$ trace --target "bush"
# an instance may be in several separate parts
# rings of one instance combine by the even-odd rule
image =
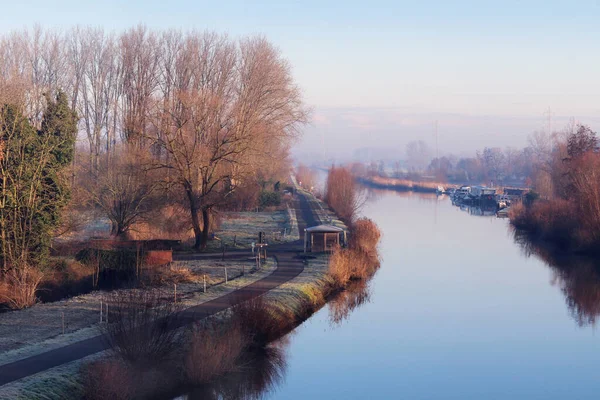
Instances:
[[[281,193],[277,192],[266,191],[262,191],[259,196],[259,204],[261,208],[274,207],[279,206],[281,203]]]
[[[330,258],[328,272],[337,287],[343,287],[353,280],[357,280],[368,279],[376,272],[380,265],[379,253],[377,247],[382,233],[374,222],[365,218],[356,221],[351,231],[349,243],[349,247],[345,249],[337,247],[334,251]]]
[[[531,192],[526,193],[524,198],[524,202],[525,206],[529,207],[529,206],[533,205],[534,202],[540,198],[540,196],[537,192],[533,191],[529,191]]]
[[[37,290],[43,278],[43,274],[38,270],[28,264],[23,264],[9,270],[1,277],[0,284],[0,300],[5,303],[11,308],[16,309],[23,309],[34,305],[37,301]]]
[[[191,334],[189,350],[186,355],[184,369],[186,378],[188,382],[194,385],[204,384],[219,376],[234,370],[239,359],[247,344],[247,339],[244,335],[239,325],[235,323],[230,323],[224,324],[219,321],[211,321],[200,327],[195,328]]]
[[[264,347],[269,343],[278,339],[287,333],[293,326],[295,320],[295,316],[284,313],[282,309],[277,307],[262,296],[261,296],[242,302],[233,308],[233,322],[241,331],[244,335],[250,347]]]
[[[376,224],[371,220],[367,218],[360,218],[352,226],[349,241],[349,247],[360,250],[362,252],[367,253],[376,252],[377,250],[378,243],[381,237],[381,232]]]
[[[179,346],[177,328],[181,325],[180,314],[176,304],[169,299],[163,299],[157,290],[128,290],[110,293],[105,300],[109,307],[108,323],[103,327],[105,337],[115,353],[132,365],[153,365],[160,364],[168,360]]]
[[[536,201],[534,206],[518,205],[511,206],[509,217],[512,224],[517,228],[528,232],[538,239],[551,241],[563,249],[573,249],[581,244],[585,233],[580,229],[581,225],[575,208],[571,201],[559,199],[548,201]]]

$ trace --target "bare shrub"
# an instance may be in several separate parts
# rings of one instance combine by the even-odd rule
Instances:
[[[350,234],[349,247],[344,249],[339,247],[335,248],[329,260],[329,265],[328,272],[337,287],[344,287],[349,282],[355,280],[367,279],[375,273],[380,265],[379,253],[377,247],[381,236],[381,232],[375,223],[371,220],[363,218],[356,221]]]
[[[34,305],[37,301],[37,290],[43,278],[43,274],[38,270],[28,264],[8,270],[3,276],[0,282],[0,299],[9,305],[9,307],[15,309],[23,309]]]
[[[573,202],[561,199],[554,199],[549,201],[536,201],[532,206],[518,205],[512,206],[509,216],[513,225],[517,228],[527,231],[538,239],[551,241],[555,243],[560,247],[566,249],[570,247],[575,246],[585,233],[580,228],[579,218],[576,211],[576,208]]]
[[[370,219],[366,218],[361,218],[354,222],[351,229],[351,233],[349,241],[349,245],[350,247],[366,253],[370,253],[377,250],[378,243],[381,237],[381,232],[378,227],[377,224]]]
[[[336,213],[342,220],[348,224],[352,224],[365,201],[365,193],[357,183],[349,168],[337,167],[332,166],[329,171],[326,183],[325,194],[324,200]]]
[[[115,400],[128,399],[167,398],[166,394],[173,390],[181,381],[178,375],[179,371],[176,364],[171,362],[159,365],[153,364],[149,365],[141,364],[133,365],[119,358],[112,357],[94,362],[84,367],[82,372],[85,391],[84,397],[88,400],[104,400],[108,399]]]
[[[254,298],[240,303],[233,308],[233,322],[238,325],[246,338],[250,346],[259,347],[264,347],[269,343],[278,339],[288,332],[291,326],[295,320],[294,316],[287,314],[281,309],[277,307],[262,296],[259,296]]]
[[[85,391],[85,398],[88,400],[103,400],[107,399],[118,400],[127,400],[134,397],[134,378],[130,367],[121,360],[117,359],[108,359],[94,362],[86,366],[83,371],[83,376]]]
[[[247,344],[247,339],[241,329],[240,325],[236,323],[228,323],[224,324],[219,321],[211,321],[199,327],[194,328],[191,334],[189,351],[186,355],[184,369],[187,380],[192,384],[196,385],[206,383],[213,379],[226,373],[235,370],[238,361]]]
[[[162,298],[159,291],[153,290],[128,290],[113,292],[107,296],[106,301],[109,307],[109,322],[104,328],[105,337],[113,350],[122,358],[132,364],[147,365],[155,365],[168,360],[179,345],[179,336],[176,329],[181,325],[181,316],[177,306],[169,299]]]

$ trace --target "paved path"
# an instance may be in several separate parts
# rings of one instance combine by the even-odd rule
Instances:
[[[184,314],[186,323],[200,320],[224,310],[234,305],[263,294],[272,289],[298,276],[303,270],[303,263],[297,256],[298,251],[302,250],[302,245],[300,241],[293,243],[275,246],[271,250],[271,254],[275,254],[277,261],[277,267],[272,274],[245,287],[204,303],[185,310]],[[0,366],[0,386],[96,353],[108,349],[108,345],[102,335],[94,337],[7,364]],[[304,195],[298,193],[296,197],[296,213],[301,237],[305,227],[315,226],[317,222],[314,213]]]

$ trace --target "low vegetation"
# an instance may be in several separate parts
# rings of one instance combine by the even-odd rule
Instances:
[[[252,365],[256,353],[270,352],[272,344],[295,327],[295,320],[281,314],[278,308],[262,296],[238,304],[230,311],[196,324],[190,328],[179,328],[175,318],[163,314],[167,309],[164,302],[157,303],[153,294],[145,292],[136,295],[133,301],[134,306],[120,306],[122,299],[118,298],[117,306],[120,312],[110,316],[115,319],[106,330],[113,352],[110,356],[84,367],[86,399],[115,398],[119,399],[142,398],[160,393],[172,393],[182,388],[192,388],[209,384],[216,379],[239,371]],[[121,328],[128,328],[127,340]]]
[[[329,262],[329,273],[335,283],[336,287],[341,288],[345,287],[349,282],[359,280],[366,280],[376,272],[380,265],[380,261],[377,247],[381,234],[378,227],[372,220],[365,218],[361,218],[354,223],[350,235],[349,244],[347,248],[338,248],[334,250]]]
[[[597,252],[600,244],[600,156],[598,149],[596,134],[589,127],[579,125],[576,129],[565,132],[562,139],[556,138],[549,160],[547,172],[552,191],[543,196],[530,194],[521,205],[511,207],[509,215],[514,226],[529,233],[532,237],[553,243],[565,251],[584,252]]]

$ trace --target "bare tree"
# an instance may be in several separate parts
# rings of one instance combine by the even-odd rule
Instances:
[[[124,147],[110,166],[101,166],[97,173],[97,180],[87,183],[87,189],[88,197],[94,207],[98,208],[104,215],[110,219],[112,226],[111,235],[121,238],[127,238],[130,228],[137,222],[144,218],[152,209],[151,199],[160,182],[153,176],[152,171],[147,170],[144,155],[141,151]]]
[[[123,138],[128,141],[138,141],[146,135],[147,119],[154,94],[158,87],[159,73],[160,50],[157,35],[141,25],[129,30],[120,36],[120,43],[122,70],[120,84],[122,88]]]
[[[89,159],[90,166],[94,171],[99,168],[100,157],[104,148],[104,142],[108,149],[112,141],[111,128],[111,112],[114,112],[114,105],[117,100],[118,87],[117,82],[118,74],[117,59],[117,51],[114,36],[105,34],[102,29],[87,29],[81,32],[82,37],[79,49],[82,53],[77,60],[83,64],[81,81],[78,85],[78,110],[82,120],[83,127],[86,133],[90,150]]]
[[[168,156],[157,165],[170,171],[170,182],[182,188],[188,200],[195,237],[195,248],[205,248],[208,239],[212,209],[225,202],[242,182],[250,177],[260,167],[259,162],[267,162],[273,144],[286,145],[295,135],[298,124],[306,120],[306,111],[302,105],[299,92],[293,83],[287,65],[276,50],[264,38],[253,38],[242,41],[237,45],[226,37],[210,33],[188,35],[176,61],[172,97],[159,104],[159,111],[155,116],[156,137],[161,149]]]

